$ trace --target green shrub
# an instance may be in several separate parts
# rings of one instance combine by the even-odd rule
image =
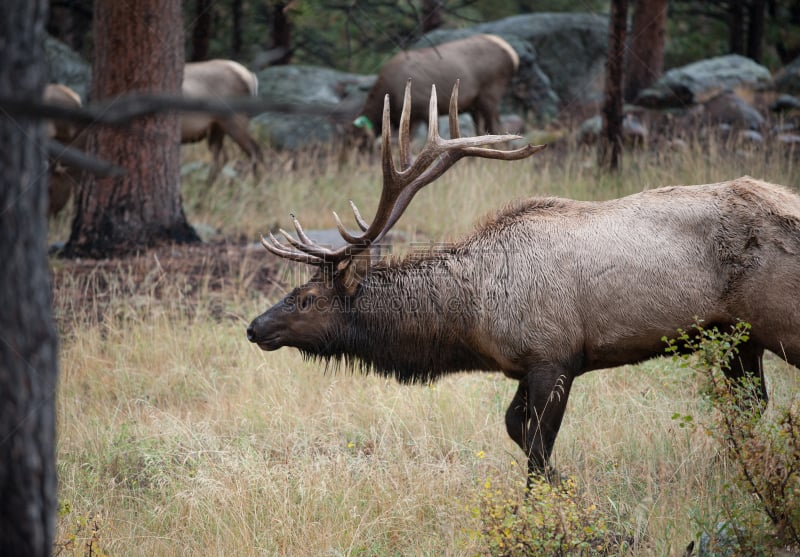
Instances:
[[[573,478],[569,478],[553,485],[542,478],[534,478],[527,489],[494,487],[489,479],[485,481],[478,503],[472,510],[473,516],[480,521],[480,529],[476,534],[488,555],[513,556],[546,555],[550,556],[575,555],[603,555],[619,553],[622,538],[610,530],[604,513],[580,493]]]
[[[106,553],[101,548],[101,534],[103,522],[98,513],[89,513],[83,514],[73,511],[72,506],[69,501],[62,501],[59,505],[58,517],[61,525],[59,535],[55,541],[52,554],[56,557],[105,557]]]
[[[728,493],[722,494],[720,514],[709,519],[696,519],[703,532],[703,540],[710,554],[762,554],[770,547],[800,546],[800,415],[796,400],[765,415],[758,394],[761,389],[760,380],[752,375],[735,381],[724,375],[734,360],[740,345],[748,341],[750,325],[740,322],[728,332],[704,328],[697,323],[690,332],[680,331],[678,338],[667,342],[669,351],[703,377],[703,394],[713,410],[710,423],[700,425],[721,445],[723,456],[734,465],[733,483],[728,485]],[[743,505],[735,490],[752,494],[751,505]],[[694,352],[694,356],[677,355],[681,349]]]

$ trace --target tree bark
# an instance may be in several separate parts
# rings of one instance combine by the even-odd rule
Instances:
[[[729,47],[730,53],[737,54],[744,54],[744,38],[745,34],[744,17],[744,0],[730,0],[729,9]]]
[[[51,307],[49,270],[46,256],[47,222],[47,187],[43,143],[44,135],[41,121],[1,112],[0,118],[0,262],[0,356],[0,556],[49,556],[52,550],[57,504],[56,484],[54,400],[57,374],[57,342]],[[47,8],[47,0],[4,0],[0,7],[0,96],[41,98],[45,81],[44,30]]]
[[[288,2],[277,2],[272,9],[272,44],[271,48],[276,52],[281,53],[271,63],[271,65],[284,65],[290,63],[292,54],[291,23],[287,13]]]
[[[243,28],[242,24],[243,10],[242,0],[232,0],[231,5],[232,31],[231,40],[232,40],[231,45],[233,57],[237,58],[242,54],[243,39],[242,41]]]
[[[444,23],[444,18],[442,14],[444,4],[444,0],[423,0],[422,5],[422,32],[425,33],[440,28]]]
[[[751,0],[748,10],[747,56],[756,62],[760,62],[762,57],[762,49],[765,21],[765,12],[766,4],[765,0]]]
[[[192,28],[192,48],[191,61],[203,61],[209,59],[209,51],[211,30],[212,18],[212,4],[211,0],[196,0],[195,9],[195,19]]]
[[[100,178],[86,174],[78,187],[76,199],[76,214],[64,256],[104,257],[134,252],[164,241],[188,242],[200,240],[187,222],[182,208],[179,186],[180,133],[177,114],[164,113],[139,119],[126,128],[95,126],[87,132],[87,152],[125,168],[126,174],[120,177]],[[108,100],[129,91],[179,94],[184,66],[181,4],[179,0],[139,0],[134,3],[115,0],[97,0],[95,6],[95,52],[91,98],[97,101]]]
[[[649,86],[660,77],[663,71],[663,54],[666,34],[667,12],[668,0],[638,0],[634,8],[629,50],[627,61],[624,98],[631,102],[641,90]]]
[[[603,130],[598,147],[598,158],[599,166],[613,172],[618,171],[621,165],[622,149],[623,115],[623,97],[622,92],[625,40],[627,20],[627,0],[612,0],[611,4],[609,38],[609,49],[606,69],[605,88],[605,97],[603,109]]]
[[[85,43],[91,29],[92,17],[92,0],[61,0],[57,1],[51,0],[47,25],[47,32],[62,41],[79,54],[83,54]]]

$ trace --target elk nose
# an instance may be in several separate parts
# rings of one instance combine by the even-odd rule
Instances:
[[[247,339],[251,342],[256,342],[254,328],[252,324],[250,324],[247,329],[246,331]]]

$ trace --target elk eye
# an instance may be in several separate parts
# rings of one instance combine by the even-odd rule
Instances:
[[[315,300],[315,296],[311,295],[301,297],[299,306],[301,311],[305,311],[312,307]]]

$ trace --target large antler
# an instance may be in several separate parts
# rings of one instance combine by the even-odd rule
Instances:
[[[410,130],[410,92],[411,82],[410,78],[406,85],[399,132],[399,153],[400,171],[394,164],[391,151],[389,94],[385,97],[382,124],[382,154],[383,188],[376,214],[371,224],[367,224],[352,201],[350,203],[357,223],[362,231],[362,235],[354,235],[347,231],[336,213],[334,215],[340,233],[347,244],[335,250],[319,245],[306,235],[297,219],[292,214],[292,219],[297,235],[297,239],[281,228],[280,232],[289,245],[279,242],[271,232],[268,239],[262,237],[262,243],[267,250],[283,258],[319,266],[327,264],[334,264],[366,249],[380,240],[391,228],[402,215],[416,193],[422,188],[435,180],[460,159],[466,156],[506,160],[518,160],[529,156],[543,149],[546,145],[530,145],[510,151],[480,147],[484,145],[503,143],[520,137],[515,135],[488,135],[466,138],[460,138],[457,107],[458,81],[454,85],[449,104],[449,126],[451,139],[443,139],[438,132],[438,106],[435,85],[431,91],[427,142],[413,163],[409,152]]]

